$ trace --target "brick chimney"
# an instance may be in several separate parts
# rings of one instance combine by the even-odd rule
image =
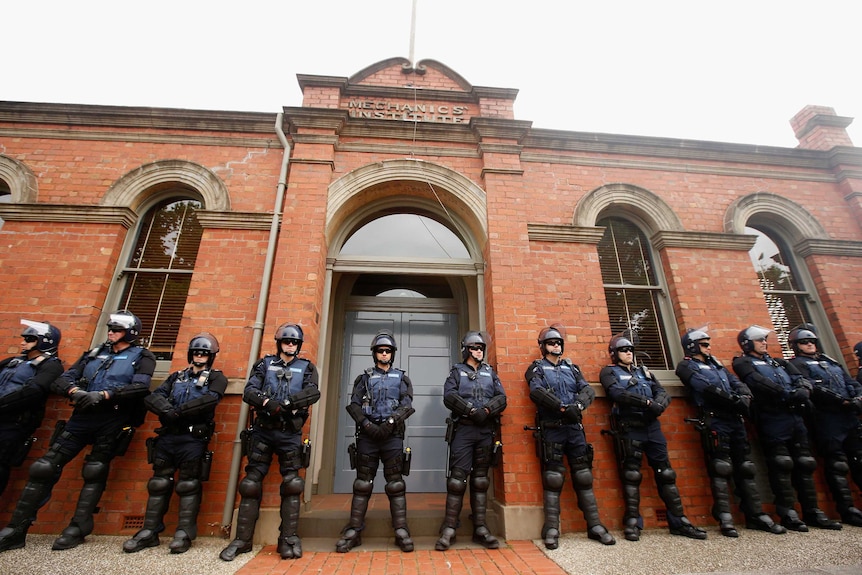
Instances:
[[[838,116],[832,107],[807,105],[789,121],[799,142],[799,148],[819,150],[829,150],[836,146],[854,146],[845,129],[852,123],[854,118]]]

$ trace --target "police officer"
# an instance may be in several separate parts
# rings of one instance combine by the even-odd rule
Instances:
[[[235,539],[219,554],[222,560],[231,561],[239,554],[251,551],[255,526],[258,518],[262,494],[262,483],[269,469],[273,454],[277,454],[282,481],[280,486],[281,504],[280,510],[281,520],[277,551],[282,559],[298,558],[302,556],[301,542],[297,530],[304,480],[299,474],[299,469],[307,466],[307,446],[302,443],[302,428],[309,415],[308,408],[319,400],[318,373],[315,365],[310,361],[299,357],[304,338],[303,330],[296,323],[283,323],[275,331],[276,354],[266,356],[255,364],[244,391],[243,400],[254,409],[255,415],[251,428],[246,434],[246,452],[248,463],[238,489],[242,497],[238,512]]]
[[[0,550],[24,547],[26,534],[38,511],[50,498],[53,487],[60,478],[63,467],[89,444],[93,446],[82,467],[83,486],[70,524],[53,543],[52,550],[64,550],[78,547],[93,530],[93,517],[105,488],[112,460],[126,451],[134,433],[134,427],[142,423],[145,412],[142,399],[149,394],[150,381],[155,367],[155,356],[149,351],[136,344],[142,328],[140,320],[128,310],[121,310],[109,315],[107,341],[86,353],[51,386],[53,391],[71,400],[74,405],[73,414],[63,428],[61,424],[46,454],[34,462],[29,469],[29,478],[8,526],[0,532]]]
[[[349,521],[336,544],[336,552],[345,553],[361,544],[361,534],[379,463],[383,462],[383,471],[386,482],[385,491],[389,499],[392,524],[395,535],[395,542],[403,552],[412,552],[415,548],[407,526],[406,487],[403,477],[404,465],[403,443],[406,419],[416,411],[412,408],[413,391],[412,382],[405,372],[393,366],[397,345],[391,333],[380,331],[372,340],[370,348],[374,363],[354,380],[350,404],[345,408],[357,427],[357,438],[355,446],[355,460],[356,478],[353,485],[353,494]]]
[[[537,341],[542,358],[533,362],[524,374],[530,389],[530,397],[538,409],[537,419],[541,442],[543,498],[545,521],[541,534],[547,549],[557,549],[560,532],[560,496],[565,480],[566,469],[563,463],[563,455],[567,458],[579,506],[587,523],[587,536],[606,545],[614,545],[615,539],[601,523],[593,487],[592,463],[593,459],[593,446],[587,443],[582,422],[584,412],[593,402],[596,394],[583,377],[578,366],[569,359],[562,358],[565,343],[562,330],[553,327],[546,327],[540,331]]]
[[[500,380],[494,369],[484,361],[487,344],[485,337],[480,332],[470,331],[461,340],[462,361],[453,365],[443,387],[443,403],[452,412],[448,422],[452,432],[447,434],[449,449],[446,507],[439,538],[435,545],[437,551],[447,550],[455,539],[468,479],[470,483],[470,499],[473,527],[473,541],[489,549],[498,549],[499,541],[490,532],[486,524],[487,494],[490,485],[489,470],[494,463],[495,435],[498,429],[500,416],[507,404],[506,396]]]
[[[784,527],[793,531],[808,532],[808,525],[826,529],[841,529],[841,524],[830,519],[818,507],[816,490],[813,475],[817,465],[809,446],[808,433],[802,415],[810,406],[811,383],[803,377],[797,368],[782,358],[772,358],[767,351],[767,337],[771,330],[754,325],[741,330],[736,338],[744,354],[734,359],[732,365],[735,373],[753,392],[754,401],[752,407],[755,413],[754,420],[765,457],[770,483],[775,499],[776,510]],[[803,515],[801,520],[795,508],[794,485],[798,492]]]
[[[60,329],[45,323],[21,319],[21,324],[25,326],[22,332],[21,355],[0,360],[0,495],[5,490],[12,467],[20,465],[24,460],[32,444],[32,435],[41,424],[51,383],[64,372],[62,363],[56,355],[61,338]]]
[[[825,476],[843,523],[862,527],[862,512],[854,504],[853,497],[847,477],[848,473],[862,488],[862,424],[858,418],[862,410],[862,385],[851,377],[840,363],[821,352],[814,325],[796,327],[789,333],[789,342],[795,355],[790,361],[813,386],[811,398],[815,408],[812,419],[815,444],[825,463]]]
[[[692,525],[684,513],[680,495],[676,483],[676,474],[670,464],[666,439],[663,434],[658,418],[670,404],[670,398],[655,376],[644,366],[636,366],[634,362],[634,345],[628,337],[619,334],[611,339],[608,350],[613,363],[603,368],[600,373],[600,381],[607,394],[614,402],[612,413],[617,441],[617,456],[620,467],[625,507],[624,522],[624,535],[627,540],[638,541],[643,527],[643,520],[639,510],[642,456],[646,455],[648,463],[653,469],[658,492],[667,507],[667,517],[670,533],[700,540],[708,538],[706,532]]]
[[[159,533],[165,529],[163,518],[169,507],[172,490],[175,488],[179,501],[177,529],[169,547],[171,553],[182,553],[188,550],[197,534],[197,520],[202,494],[202,481],[208,479],[211,454],[207,452],[208,443],[215,429],[214,417],[216,406],[225,393],[228,381],[222,372],[211,369],[219,349],[218,339],[208,333],[201,333],[191,338],[187,355],[189,367],[171,374],[145,401],[147,408],[158,416],[162,426],[156,430],[158,437],[148,439],[147,444],[149,457],[154,473],[147,486],[149,496],[142,529],[123,544],[124,552],[131,553],[159,545]],[[179,480],[174,485],[174,476],[179,469]]]
[[[756,481],[756,467],[749,457],[751,450],[743,417],[748,417],[752,396],[751,391],[716,358],[711,353],[710,336],[702,329],[694,329],[683,335],[680,341],[687,356],[676,366],[676,374],[690,391],[693,400],[700,410],[702,441],[713,499],[712,515],[719,523],[721,535],[738,538],[731,511],[732,492],[730,485],[732,480],[740,497],[742,509],[746,518],[746,527],[776,534],[786,533],[786,528],[776,524],[770,516],[764,512]]]

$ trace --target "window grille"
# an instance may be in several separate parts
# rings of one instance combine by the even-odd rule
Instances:
[[[152,351],[158,360],[171,360],[203,231],[196,217],[196,211],[202,207],[198,201],[170,199],[159,203],[147,212],[140,224],[137,241],[128,266],[122,270],[125,282],[120,308],[129,310],[139,317],[143,326],[141,343]]]
[[[612,217],[599,220],[596,225],[607,228],[603,237],[597,246],[612,335],[616,335],[628,330],[637,337],[636,358],[638,362],[654,369],[666,370],[673,369],[666,336],[663,330],[662,314],[658,299],[663,292],[656,276],[649,245],[643,233],[633,223],[620,218]]]

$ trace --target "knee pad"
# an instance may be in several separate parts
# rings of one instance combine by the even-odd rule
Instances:
[[[811,473],[815,471],[816,467],[816,461],[814,457],[809,455],[801,455],[795,459],[795,465],[802,471]]]
[[[593,485],[593,475],[590,468],[580,468],[582,469],[572,470],[572,477],[573,485],[576,491],[591,489]]]
[[[732,474],[733,468],[732,463],[728,460],[719,458],[710,460],[710,468],[713,474],[717,477],[728,479]]]
[[[558,492],[562,490],[565,480],[564,473],[558,470],[552,469],[547,469],[542,475],[543,488],[549,491],[553,491]]]
[[[675,471],[669,466],[664,466],[655,468],[655,477],[657,482],[663,484],[674,484],[677,477]]]
[[[357,478],[353,484],[353,490],[354,494],[361,495],[368,495],[370,496],[373,490],[373,482],[368,480]]]
[[[773,465],[779,470],[783,472],[788,472],[792,471],[793,467],[793,461],[789,454],[775,453],[770,457],[770,459]]]
[[[624,470],[623,475],[623,482],[630,485],[639,485],[642,481],[642,474],[639,469],[630,469],[632,468]]]
[[[240,483],[238,489],[239,493],[244,497],[254,499],[260,499],[262,494],[261,481],[247,475]]]
[[[462,495],[466,490],[466,481],[462,478],[455,477],[454,472],[447,481],[447,492],[451,494]]]
[[[200,492],[201,488],[201,482],[197,479],[189,479],[187,480],[181,480],[177,482],[175,490],[178,495],[181,496],[191,495]]]
[[[473,475],[471,478],[471,489],[476,492],[484,492],[488,491],[490,484],[490,480],[487,475],[478,475],[480,476]]]
[[[284,497],[286,496],[297,495],[303,492],[304,488],[304,481],[298,474],[294,474],[283,477],[280,489],[280,494]]]
[[[405,482],[401,479],[388,482],[385,486],[385,491],[388,496],[393,496],[402,494],[406,492],[406,486]]]
[[[46,458],[43,457],[36,460],[29,468],[29,479],[37,483],[49,483],[54,481],[59,475],[59,470],[56,465]]]
[[[742,476],[747,479],[753,479],[756,475],[756,467],[753,461],[747,459],[740,465],[740,471]]]
[[[841,475],[845,475],[849,472],[850,468],[846,458],[838,458],[830,459],[826,461],[826,470],[834,474]]]
[[[106,462],[93,460],[84,462],[82,470],[82,476],[86,484],[87,483],[103,483],[107,481],[109,470],[109,466]]]
[[[160,476],[155,476],[149,479],[147,486],[148,493],[151,495],[163,495],[172,491],[172,482],[171,478]]]

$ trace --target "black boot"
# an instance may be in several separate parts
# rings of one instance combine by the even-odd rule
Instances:
[[[829,518],[823,511],[818,508],[814,508],[804,510],[803,519],[807,525],[828,530],[842,530],[842,524]]]
[[[173,478],[154,476],[149,481],[147,487],[149,495],[145,512],[143,527],[134,536],[123,543],[123,550],[127,553],[134,553],[150,547],[159,546],[159,535],[164,529],[163,519],[168,509],[173,486]]]
[[[150,529],[140,529],[134,536],[123,543],[123,550],[127,553],[134,553],[142,550],[146,548],[158,546],[160,543],[158,533]]]
[[[705,540],[707,537],[707,532],[692,525],[686,517],[682,516],[677,518],[676,525],[669,528],[671,535],[677,535],[699,540]],[[669,520],[670,518],[670,512],[669,515]]]
[[[237,555],[252,551],[254,530],[259,513],[260,499],[250,498],[244,496],[240,504],[237,519],[237,527],[234,540],[225,548],[220,552],[219,558],[225,561],[231,561],[235,559]]]
[[[354,489],[351,504],[350,520],[348,524],[342,531],[341,537],[336,543],[336,551],[340,553],[345,553],[362,544],[361,532],[364,526],[364,520],[369,502],[372,486],[370,482],[359,482],[362,480],[357,480],[354,484]]]
[[[782,514],[780,509],[779,514],[781,517],[781,523],[787,530],[799,532],[808,532],[809,530],[807,525],[799,517],[798,513],[793,509],[788,509]]]
[[[176,490],[179,497],[177,529],[172,540],[169,545],[170,552],[175,555],[188,551],[197,535],[197,521],[202,495],[202,485],[199,479],[182,479],[177,483]]]
[[[281,518],[280,535],[277,550],[282,559],[302,558],[302,552],[301,541],[297,534],[298,522],[300,507],[300,496],[297,494],[283,495],[280,509],[281,513]]]
[[[487,491],[475,489],[475,481],[474,485],[471,489],[470,495],[472,516],[471,517],[474,527],[472,538],[473,542],[477,543],[488,549],[499,549],[499,540],[492,535],[486,525]]]
[[[463,504],[463,497],[466,490],[467,474],[462,470],[454,467],[450,472],[447,482],[447,490],[446,503],[443,521],[439,531],[440,536],[435,544],[435,550],[440,551],[446,551],[456,539],[456,530],[460,523],[460,516]]]
[[[390,509],[395,536],[395,544],[400,548],[402,552],[408,553],[414,551],[414,543],[409,533],[406,516],[407,516],[406,497],[404,489],[400,489],[394,492],[389,489],[391,483],[397,483],[403,486],[403,481],[391,482],[387,486],[387,495],[389,495],[390,505]]]
[[[576,490],[578,505],[583,514],[588,526],[587,533],[589,539],[598,541],[604,545],[612,545],[616,543],[615,539],[605,527],[601,523],[599,517],[596,498],[593,489]]]
[[[733,538],[737,538],[739,534],[735,527],[731,513],[719,513],[717,519],[719,523],[720,533],[724,536]]]
[[[105,487],[105,482],[85,483],[79,496],[77,507],[70,524],[53,543],[52,550],[69,550],[85,542],[85,537],[93,531],[93,514],[97,511],[99,502]],[[107,475],[107,466],[104,465],[105,473]],[[90,463],[85,463],[85,469]]]
[[[783,534],[788,531],[785,527],[774,522],[768,514],[762,513],[759,515],[751,517],[747,517],[746,522],[746,528],[749,529],[759,530],[775,534]]]
[[[25,524],[14,527],[10,526],[0,530],[0,552],[8,550],[18,549],[25,547],[25,543],[27,532],[29,528],[29,524]]]
[[[545,519],[541,535],[546,549],[552,550],[557,549],[559,545],[560,527],[560,492],[547,489],[543,490],[543,503]]]

